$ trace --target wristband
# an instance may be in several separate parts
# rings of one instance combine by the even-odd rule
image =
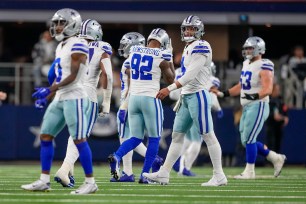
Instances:
[[[174,84],[169,85],[167,88],[170,92],[177,89],[177,87],[176,83],[172,83]]]

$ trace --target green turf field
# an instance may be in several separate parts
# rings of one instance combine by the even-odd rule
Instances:
[[[201,187],[200,184],[210,178],[212,169],[209,167],[197,167],[193,169],[197,176],[195,177],[183,177],[179,176],[173,171],[171,175],[170,184],[166,186],[154,185],[142,185],[137,183],[109,183],[109,170],[107,165],[95,166],[95,171],[96,179],[99,189],[95,194],[87,195],[71,195],[69,194],[72,189],[63,188],[54,182],[51,183],[52,191],[48,192],[32,192],[21,190],[20,185],[32,182],[39,177],[39,164],[35,165],[8,165],[0,164],[0,204],[9,203],[45,203],[124,203],[144,203],[148,204],[155,203],[165,203],[169,204],[182,203],[283,203],[306,203],[306,167],[285,167],[280,177],[276,179],[272,177],[273,173],[272,167],[258,168],[256,170],[257,179],[244,181],[232,179],[233,175],[241,173],[242,168],[225,168],[225,172],[228,176],[229,182],[227,186],[217,187]],[[83,174],[80,166],[76,167],[76,185],[79,186],[83,180]],[[134,167],[134,171],[139,175],[140,167]],[[53,175],[58,166],[54,166],[52,170]]]

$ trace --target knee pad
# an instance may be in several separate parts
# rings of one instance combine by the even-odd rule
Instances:
[[[175,143],[183,143],[184,141],[184,139],[185,133],[183,133],[173,132],[172,135],[172,142]]]
[[[218,143],[218,141],[214,132],[215,131],[212,131],[208,133],[202,134],[203,139],[207,145],[208,146],[214,145],[214,144]]]

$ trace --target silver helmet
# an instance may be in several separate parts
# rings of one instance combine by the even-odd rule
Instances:
[[[149,44],[149,41],[153,39],[158,41],[158,43],[159,41],[161,45],[160,48],[163,49],[167,49],[169,45],[170,41],[170,39],[166,31],[165,30],[160,28],[156,28],[155,30],[154,28],[148,37],[147,41]]]
[[[187,17],[186,17],[183,21],[181,25],[181,40],[186,42],[190,42],[201,39],[205,32],[204,31],[204,25],[200,18],[197,16],[191,15]],[[185,36],[184,32],[185,34],[186,27],[193,27],[195,30],[195,32],[193,36]]]
[[[261,54],[265,54],[266,49],[265,47],[265,43],[263,39],[259,37],[255,36],[253,37],[249,37],[245,42],[242,48],[242,56],[246,59],[252,59],[252,58],[257,56]],[[253,48],[253,53],[248,55],[246,48],[248,48],[251,47]]]
[[[118,49],[118,51],[119,55],[124,57],[127,58],[129,54],[130,50],[130,48],[134,45],[140,45],[144,46],[145,44],[145,40],[144,36],[137,32],[130,32],[123,35],[123,36],[120,41],[120,45]]]
[[[51,36],[56,38],[56,40],[61,41],[65,38],[70,37],[77,34],[79,31],[82,21],[80,14],[79,14],[76,10],[68,8],[64,8],[57,11],[54,15],[51,20],[51,24],[50,29]],[[62,32],[60,33],[56,33],[56,27],[59,25],[64,27]]]
[[[81,25],[79,37],[84,38],[90,40],[97,41],[101,41],[103,36],[103,33],[101,25],[95,20],[90,19],[86,19],[88,20],[83,21]]]

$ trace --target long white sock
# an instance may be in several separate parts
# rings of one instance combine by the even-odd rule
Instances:
[[[79,153],[77,148],[71,136],[70,136],[68,140],[67,148],[66,153],[66,154],[65,158],[61,167],[62,170],[68,170],[69,173],[69,170],[72,176],[73,174],[74,165],[77,160],[79,156]]]
[[[273,163],[278,159],[280,155],[275,152],[271,150],[270,150],[268,155],[266,156],[267,160]]]
[[[185,137],[184,136],[184,141],[182,150],[180,160],[179,172],[182,173],[185,167],[186,156],[186,152],[189,147],[191,143],[191,141]]]
[[[122,157],[123,169],[123,170],[125,173],[125,174],[129,175],[129,176],[133,174],[132,166],[132,162],[133,150],[129,152],[124,156]],[[120,138],[120,143],[122,144],[125,140],[124,138]]]
[[[143,157],[145,157],[147,148],[142,142],[133,150],[135,151],[140,155]]]
[[[244,172],[254,172],[255,170],[255,164],[247,163],[245,168]]]
[[[182,151],[182,149],[184,141],[184,135],[186,134],[174,132],[172,134],[172,141],[168,151],[166,159],[162,168],[168,172],[170,172],[174,164],[181,155]]]
[[[188,148],[185,154],[185,168],[188,170],[190,170],[194,162],[198,156],[201,149],[202,141],[201,142],[197,141],[194,141],[193,143],[192,141]]]
[[[85,182],[90,184],[94,184],[95,182],[95,181],[94,177],[85,177]]]
[[[41,180],[46,183],[50,183],[50,175],[48,174],[43,174],[43,172],[40,176],[40,180]]]
[[[216,174],[224,174],[222,167],[222,152],[221,147],[215,135],[214,131],[211,132],[203,135],[202,134],[203,139],[205,142],[207,146],[210,157],[213,167],[213,173]]]

